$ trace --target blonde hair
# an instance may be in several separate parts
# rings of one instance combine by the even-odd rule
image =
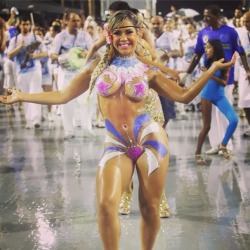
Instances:
[[[125,20],[130,20],[135,27],[139,29],[142,27],[142,23],[137,17],[137,16],[130,11],[126,10],[122,10],[124,11],[118,11],[113,15],[108,24],[108,29],[111,33],[112,32],[120,27]],[[91,94],[95,84],[95,81],[97,78],[109,64],[115,54],[115,52],[114,48],[112,44],[106,44],[106,49],[104,54],[102,58],[94,70],[91,76],[91,79],[89,85],[89,93]]]
[[[143,26],[143,22],[140,20],[138,18],[135,14],[128,10],[121,10],[123,11],[118,11],[113,15],[108,24],[108,29],[111,33],[112,32],[117,29],[119,29],[124,21],[127,20],[131,21],[134,27],[139,31]],[[104,55],[95,68],[91,76],[91,79],[89,85],[89,95],[91,94],[93,89],[95,85],[95,82],[98,77],[109,64],[115,54],[115,50],[113,46],[113,44],[106,44],[106,49]],[[164,68],[166,68],[164,66],[154,62],[153,63],[151,53],[149,47],[149,46],[146,41],[141,38],[139,38],[137,44],[135,52],[137,58],[142,62],[149,65],[150,66],[154,66],[158,68],[162,71],[165,72]]]

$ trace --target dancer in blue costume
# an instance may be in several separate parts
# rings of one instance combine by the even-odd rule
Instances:
[[[201,93],[201,97],[202,117],[203,125],[201,130],[199,134],[197,146],[195,156],[198,165],[205,165],[206,163],[201,154],[202,146],[207,135],[210,129],[211,121],[211,117],[212,103],[224,114],[227,119],[229,123],[227,128],[223,139],[219,147],[221,151],[223,156],[227,159],[231,159],[231,156],[229,152],[226,147],[236,128],[238,123],[238,118],[236,113],[234,109],[226,97],[224,89],[227,83],[229,74],[229,69],[224,69],[220,70],[217,70],[213,76],[209,80],[207,84],[203,89]],[[205,52],[207,59],[203,70],[207,70],[211,66],[213,62],[221,58],[224,58],[224,53],[222,45],[220,41],[221,40],[213,39],[207,42],[205,46]]]
[[[199,79],[185,90],[168,78],[156,68],[157,64],[136,54],[136,48],[140,35],[141,22],[131,11],[118,11],[110,20],[107,33],[108,43],[105,54],[101,60],[95,60],[87,65],[72,81],[70,85],[60,91],[31,94],[24,93],[10,88],[8,96],[0,96],[0,101],[8,104],[21,101],[45,104],[59,104],[68,102],[88,90],[90,94],[95,86],[97,89],[100,108],[106,123],[106,137],[103,156],[98,166],[96,177],[96,181],[98,212],[98,225],[104,250],[118,250],[121,230],[119,221],[118,210],[122,193],[128,186],[136,169],[139,182],[139,194],[141,245],[140,249],[145,250],[153,249],[160,226],[160,218],[159,213],[160,199],[163,192],[169,162],[168,141],[165,130],[149,116],[145,108],[145,100],[150,87],[160,94],[178,102],[189,103],[202,89],[211,76],[219,69],[232,66],[235,61],[235,55],[228,64],[220,60],[215,62]]]
[[[223,46],[225,58],[228,62],[236,51],[239,54],[240,60],[246,72],[250,84],[250,69],[247,60],[246,53],[241,45],[237,31],[233,28],[226,25],[222,23],[221,8],[217,5],[212,4],[205,7],[203,15],[204,17],[205,27],[199,31],[196,45],[195,49],[195,53],[190,63],[190,65],[187,71],[190,74],[194,70],[201,58],[205,53],[205,45],[207,41],[212,39],[216,39],[220,40]],[[218,147],[225,133],[227,125],[227,121],[218,109],[213,106],[212,111],[211,127],[208,135],[211,147],[205,154],[216,154],[219,152]],[[234,74],[234,67],[231,67],[229,71],[229,75],[227,83],[225,87],[225,94],[231,104],[233,103]],[[227,146],[228,148],[233,149],[232,141],[230,140]]]

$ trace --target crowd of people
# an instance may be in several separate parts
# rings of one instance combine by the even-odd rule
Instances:
[[[129,213],[133,185],[131,181],[135,169],[139,180],[139,201],[141,217],[141,249],[152,249],[160,226],[160,217],[169,217],[164,188],[168,166],[169,156],[167,130],[167,124],[170,119],[175,119],[177,109],[183,118],[188,118],[188,112],[202,111],[203,126],[198,138],[196,150],[194,154],[197,164],[203,165],[207,164],[202,155],[202,145],[210,129],[210,139],[211,149],[208,153],[220,153],[227,161],[232,159],[230,140],[237,126],[238,117],[233,105],[233,92],[238,90],[238,107],[243,110],[249,126],[244,137],[250,136],[250,80],[249,55],[250,42],[247,38],[250,27],[250,12],[246,11],[240,18],[241,22],[236,22],[235,18],[226,24],[219,7],[215,5],[209,5],[204,10],[204,22],[198,23],[193,19],[174,15],[166,20],[162,17],[157,15],[146,20],[138,10],[130,7],[126,2],[116,1],[110,5],[110,20],[102,26],[96,23],[93,17],[89,17],[84,20],[78,13],[66,13],[61,20],[54,20],[50,27],[37,27],[28,16],[17,16],[13,10],[9,21],[1,20],[1,53],[3,75],[2,80],[5,92],[0,98],[0,102],[4,103],[9,110],[14,103],[22,103],[23,110],[27,129],[39,129],[44,118],[53,123],[53,116],[60,115],[66,139],[75,138],[75,127],[80,125],[83,136],[94,136],[93,125],[106,130],[103,155],[98,166],[96,180],[98,212],[98,225],[104,249],[119,249],[119,237],[120,233],[118,211],[120,207],[125,214]],[[224,116],[220,117],[212,109],[217,107]],[[43,113],[42,105],[46,105],[47,112]],[[51,105],[57,107],[55,114]]]
[[[81,63],[88,61],[95,56],[103,54],[105,47],[105,41],[103,28],[104,24],[97,23],[94,18],[90,16],[85,19],[76,13],[67,13],[62,15],[62,19],[57,19],[52,22],[50,27],[41,27],[32,22],[30,16],[23,16],[11,8],[10,17],[7,21],[1,19],[1,69],[1,86],[6,90],[13,87],[32,93],[42,88],[45,91],[60,89],[69,82],[72,77],[79,72]],[[215,26],[205,22],[198,21],[177,14],[165,18],[158,16],[143,20],[149,32],[145,35],[147,43],[155,50],[155,55],[161,63],[170,68],[182,71],[189,71],[190,74],[179,74],[180,83],[187,87],[203,73],[200,69],[203,64],[202,60],[190,61],[194,58],[203,58],[204,52],[198,52],[198,46],[205,46],[202,38],[197,41],[198,36],[205,26]],[[47,119],[53,123],[54,111],[61,117],[66,139],[75,137],[75,127],[82,127],[83,136],[94,136],[93,127],[104,128],[104,122],[95,98],[87,103],[82,101],[85,97],[81,97],[74,102],[55,108],[48,106],[48,112],[42,115],[42,109],[40,105],[23,104],[27,128],[40,128],[42,120]],[[180,119],[188,119],[188,112],[201,111],[201,100],[199,95],[187,105],[176,103],[164,97],[160,96],[164,117],[164,128],[168,121],[176,118],[176,110],[180,115]],[[243,107],[241,95],[246,93],[238,83],[244,81],[242,75],[237,73],[242,69],[245,74],[243,64],[236,62],[234,77],[232,70],[229,81],[225,88],[227,97],[232,105],[234,100],[233,91],[238,91],[240,96],[239,101],[240,117],[248,119],[249,115],[248,107]],[[244,8],[236,8],[233,19],[227,19],[220,13],[216,13],[217,25],[224,25],[235,29],[241,37],[247,27],[243,21]],[[212,148],[205,153],[209,154],[218,153],[218,142],[223,136],[223,131],[218,137],[218,131],[222,131],[228,124],[222,115],[219,121],[211,119],[211,129],[209,133],[209,138]],[[122,1],[110,5],[110,14],[117,10],[130,8],[134,11],[138,11]],[[31,53],[34,58],[27,56],[27,51],[39,43],[41,44]],[[212,117],[218,117],[221,113],[212,105]],[[233,147],[230,139],[228,147],[231,151]],[[31,84],[34,80],[42,84]],[[25,80],[27,86],[19,84]],[[249,129],[244,135],[249,137]],[[30,64],[26,66],[24,58]],[[27,40],[22,45],[23,37]],[[29,76],[26,71],[33,71]],[[7,108],[14,109],[9,104]],[[244,51],[248,50],[245,44]],[[54,38],[59,34],[53,44]],[[80,53],[82,58],[78,57]],[[41,66],[41,72],[38,71]],[[22,78],[26,77],[27,81]]]

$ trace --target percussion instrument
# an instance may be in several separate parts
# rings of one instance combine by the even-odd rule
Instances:
[[[81,69],[85,63],[85,57],[87,55],[83,55],[83,49],[79,47],[73,47],[64,53],[60,55],[59,54],[58,61],[60,66],[64,69],[69,71],[73,71]]]
[[[157,48],[156,50],[155,48],[156,55],[159,62],[160,63],[164,65],[164,66],[168,63],[169,59],[169,57],[167,55],[167,51],[159,48]]]
[[[26,47],[25,55],[24,58],[20,64],[21,69],[23,69],[27,67],[27,64],[30,58],[30,54],[34,53],[35,50],[38,49],[39,45],[40,47],[41,42],[37,40],[35,40],[35,41],[31,43],[31,44]]]

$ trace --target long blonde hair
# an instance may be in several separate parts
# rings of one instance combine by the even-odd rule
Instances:
[[[89,85],[89,93],[91,94],[95,84],[95,81],[97,78],[101,73],[107,67],[114,56],[115,53],[114,48],[112,43],[110,44],[107,43],[105,52],[102,58],[94,70],[91,76],[91,79]],[[135,14],[134,15],[131,11],[125,10],[121,11],[118,11],[113,15],[108,24],[107,28],[109,32],[113,32],[116,29],[126,20],[130,20],[134,26],[140,28],[142,24],[141,23],[138,19]]]
[[[118,11],[113,15],[108,24],[108,32],[112,32],[120,27],[125,20],[129,20],[137,30],[139,32],[140,30],[143,26],[143,22],[137,18],[135,14],[128,10],[120,10],[122,11]],[[91,94],[93,89],[95,85],[95,82],[98,76],[102,73],[105,68],[107,68],[115,54],[115,50],[113,44],[108,44],[107,42],[105,52],[102,58],[97,65],[94,70],[91,76],[91,79],[89,85],[89,95]],[[141,38],[139,38],[137,44],[135,52],[137,58],[142,62],[151,66],[155,66],[164,72],[164,66],[159,64],[152,61],[152,57],[149,48],[149,46],[146,41],[145,41]]]

